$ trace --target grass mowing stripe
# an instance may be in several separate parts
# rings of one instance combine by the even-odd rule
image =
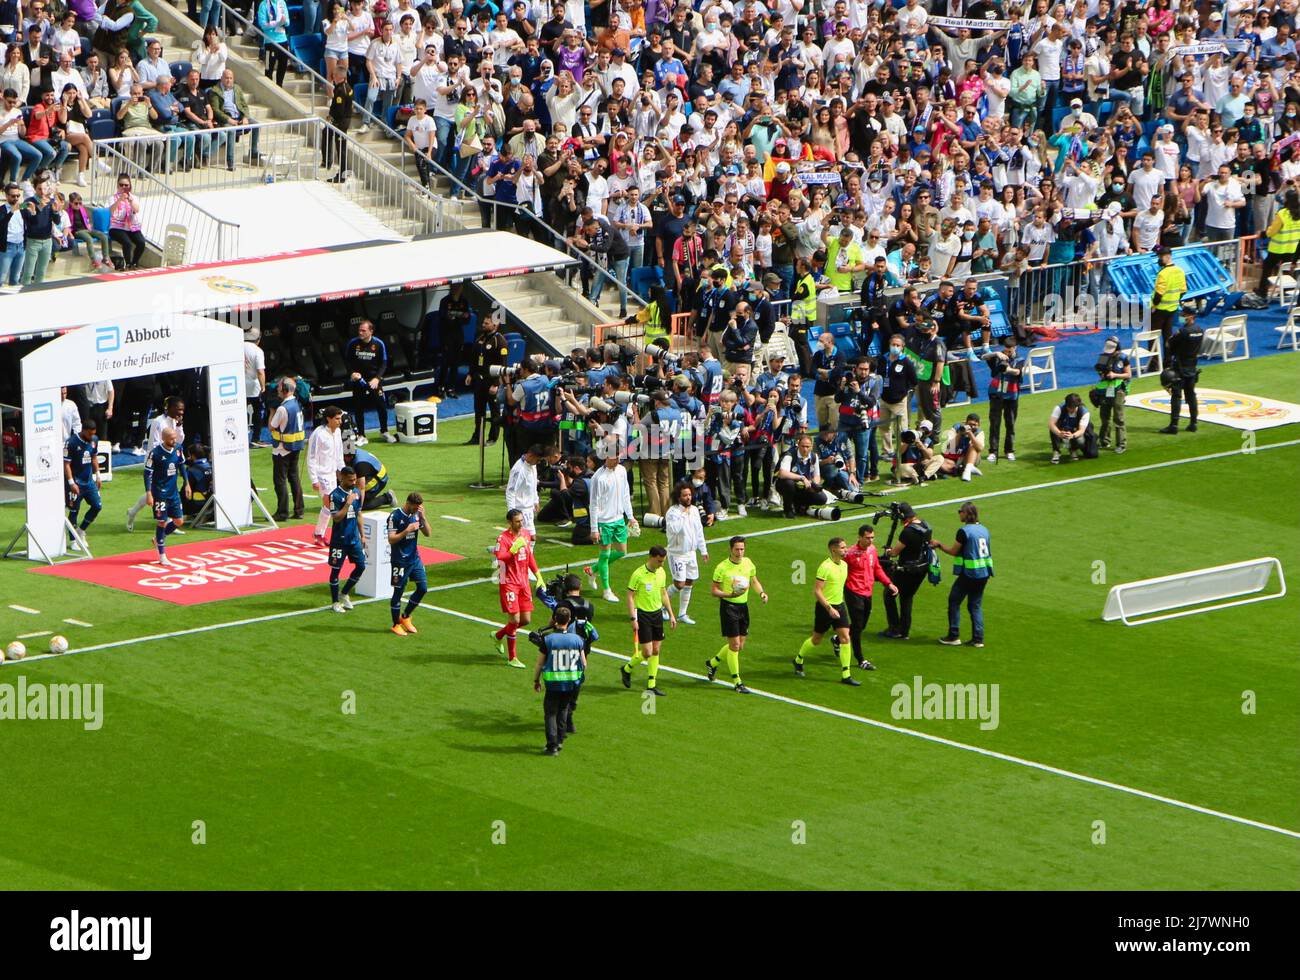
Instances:
[[[939,501],[932,501],[914,505],[916,510],[959,504],[967,500],[979,500],[1138,473],[1185,464],[1253,454],[1269,449],[1300,446],[1300,438],[1256,447],[1251,451],[1235,450],[1151,464],[1045,483],[1036,484]],[[169,632],[81,647],[60,655],[44,654],[26,658],[27,663],[62,656],[100,651],[152,641],[169,639],[227,628],[266,622],[328,611],[330,606],[324,605]],[[746,533],[747,538],[761,537],[826,526],[829,522],[813,521]],[[429,593],[444,591],[483,584],[491,581],[490,576],[430,587]],[[388,595],[353,600],[357,605],[388,600]],[[542,573],[558,571],[572,566],[568,564],[543,567]],[[725,537],[707,540],[708,544],[718,544],[729,540]],[[643,557],[649,552],[629,552],[627,558]]]
[[[1300,832],[1228,813],[1043,763],[961,742],[770,692],[750,686],[751,693],[768,699],[891,732],[905,735],[1081,782],[1274,833],[1300,840]],[[490,626],[499,626],[497,622],[472,614],[437,606],[421,605],[423,609]],[[692,679],[708,681],[705,676],[690,671],[661,664],[661,671]],[[594,646],[593,651],[620,661],[630,661],[629,656]],[[728,681],[714,680],[711,684],[731,687]]]

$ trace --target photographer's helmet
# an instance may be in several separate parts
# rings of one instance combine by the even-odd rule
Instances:
[[[1160,385],[1167,390],[1172,389],[1180,380],[1180,375],[1178,371],[1175,367],[1170,366],[1163,369],[1160,375]]]
[[[1106,337],[1103,344],[1103,353],[1110,354],[1118,353],[1121,349],[1120,341],[1117,335],[1112,335]]]

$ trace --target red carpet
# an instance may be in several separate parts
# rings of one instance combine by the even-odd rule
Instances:
[[[157,554],[153,549],[35,569],[39,573],[90,582],[182,605],[193,605],[313,585],[323,585],[328,581],[327,551],[312,544],[313,525],[303,525],[201,542],[180,543],[174,535],[168,540],[167,557],[180,567],[168,569],[156,565]],[[463,556],[421,547],[419,551],[426,565],[456,560]]]

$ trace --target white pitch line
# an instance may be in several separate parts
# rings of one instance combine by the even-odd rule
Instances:
[[[40,631],[17,635],[17,639],[23,640],[41,637],[49,635],[51,631]]]
[[[93,624],[70,618],[66,618],[62,621],[66,624],[87,628],[93,628]]]
[[[1068,770],[848,713],[757,689],[750,689],[762,697],[938,744],[945,745],[1014,764],[1236,823],[1300,839],[1300,832],[1268,824]],[[984,499],[1158,469],[1172,466],[1249,454],[1242,449],[1145,465],[1051,482],[914,505],[918,508],[947,506],[967,500]],[[124,640],[113,641],[72,650],[62,656],[92,652],[197,634],[228,628],[280,620],[330,610],[328,605],[278,613]],[[755,537],[806,529],[826,525],[819,521],[748,533],[745,537]],[[487,625],[500,625],[481,617],[431,605],[424,608]],[[433,587],[428,592],[443,591],[491,581],[485,578]],[[1299,439],[1255,447],[1254,452],[1300,445]],[[664,665],[665,672],[703,680],[703,676]],[[600,648],[593,648],[603,655],[625,661],[631,658]],[[27,663],[53,658],[55,654],[40,654],[21,661]],[[358,605],[387,600],[387,596],[353,600]],[[553,566],[542,571],[556,570],[565,566]]]
[[[459,516],[443,514],[441,517],[451,521],[468,524],[472,523],[471,520]]]
[[[912,729],[751,687],[751,693],[768,699],[891,732],[958,749],[1091,785],[1119,792],[1300,840],[1300,832],[1227,813],[1103,779]],[[437,606],[423,606],[422,608],[485,625],[496,626],[500,624],[479,616]],[[661,664],[660,671],[707,682],[706,676]],[[630,661],[629,656],[593,646],[593,651],[620,661]],[[727,681],[713,680],[712,684],[730,687]]]
[[[10,603],[9,608],[18,612],[33,615],[40,615],[40,611],[38,610],[23,606]]]
[[[1218,453],[1167,461],[1054,481],[940,500],[912,504],[915,510],[958,505],[966,501],[974,501],[1104,479],[1189,463],[1215,460],[1240,455],[1253,455],[1242,450],[1232,450]],[[832,525],[837,522],[811,521],[760,530],[744,532],[746,539],[787,533]],[[492,580],[485,576],[460,582],[431,587],[428,592],[441,591],[484,584]],[[1254,453],[1272,449],[1300,446],[1300,438],[1256,447]],[[541,567],[541,573],[559,571],[572,566],[572,562]],[[706,544],[722,544],[729,541],[729,536],[706,539]],[[627,552],[626,558],[646,557],[648,551]],[[851,516],[841,518],[841,522],[851,520]]]
[[[570,548],[575,547],[571,542],[567,542],[559,539],[547,538],[543,539],[546,543],[558,545]]]

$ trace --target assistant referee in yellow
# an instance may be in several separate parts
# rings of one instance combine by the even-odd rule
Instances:
[[[664,692],[657,687],[657,675],[660,664],[660,652],[664,634],[664,618],[668,619],[674,630],[677,625],[667,590],[669,580],[664,565],[668,553],[662,545],[650,546],[646,563],[632,573],[626,590],[630,618],[638,648],[630,661],[621,667],[621,678],[624,686],[630,689],[633,669],[644,660],[648,669],[647,690],[656,696],[663,696]]]

